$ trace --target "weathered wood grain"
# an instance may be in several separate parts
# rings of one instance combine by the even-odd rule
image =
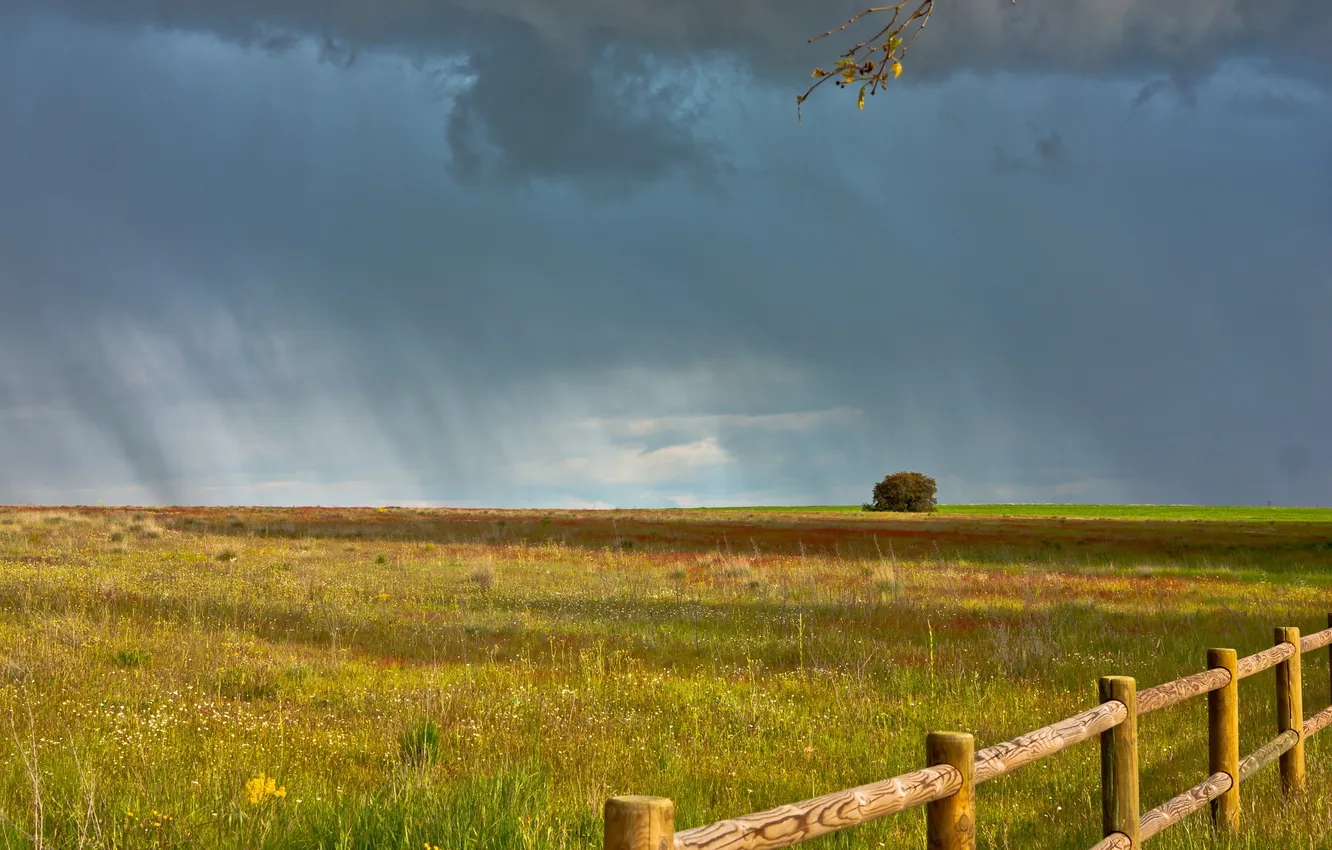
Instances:
[[[1140,822],[1140,840],[1144,842],[1188,815],[1200,809],[1210,801],[1221,795],[1232,787],[1232,779],[1228,773],[1214,773],[1201,783],[1151,810],[1143,815]]]
[[[1332,627],[1322,631],[1301,637],[1300,648],[1302,653],[1306,653],[1327,646],[1332,646]]]
[[[1302,655],[1298,651],[1278,664],[1276,669],[1277,691],[1277,710],[1278,734],[1291,729],[1302,737],[1294,746],[1280,756],[1279,763],[1283,790],[1289,794],[1302,790],[1306,783],[1306,770],[1303,740]],[[1274,631],[1275,640],[1285,645],[1300,646],[1300,633],[1297,627],[1277,627]]]
[[[1296,654],[1296,646],[1292,644],[1283,642],[1271,648],[1240,659],[1237,665],[1238,678],[1245,678],[1272,667]]]
[[[955,794],[962,787],[963,779],[959,770],[949,766],[934,766],[885,780],[752,814],[676,833],[674,839],[675,850],[771,850],[789,846],[835,831],[879,818]]]
[[[1122,702],[1110,701],[1059,722],[976,752],[976,784],[1005,775],[1020,767],[1097,736],[1125,721],[1129,712]]]
[[[1136,681],[1131,677],[1121,676],[1109,676],[1100,678],[1098,685],[1100,698],[1103,702],[1118,701],[1126,707],[1126,719],[1100,735],[1102,776],[1103,835],[1125,834],[1134,843],[1138,841],[1139,810],[1139,782]]]
[[[1202,695],[1225,687],[1230,681],[1230,671],[1220,668],[1210,669],[1143,690],[1138,693],[1138,715],[1141,716],[1185,701],[1193,697]]]
[[[1306,738],[1322,730],[1332,724],[1332,706],[1328,707],[1305,720],[1303,726],[1304,735]]]
[[[1092,850],[1133,850],[1133,845],[1132,840],[1122,833],[1116,833],[1104,838],[1093,847]]]
[[[674,819],[674,805],[670,799],[646,796],[621,796],[608,799],[604,809],[604,850],[668,850],[673,833]]]
[[[1209,770],[1211,774],[1224,773],[1236,781],[1213,802],[1211,809],[1213,824],[1222,831],[1237,832],[1240,819],[1240,785],[1238,779],[1240,766],[1239,739],[1238,677],[1236,673],[1238,661],[1236,650],[1229,648],[1212,648],[1207,653],[1208,668],[1222,668],[1230,675],[1227,685],[1208,694],[1208,736]]]
[[[1253,775],[1276,760],[1281,755],[1285,753],[1299,741],[1299,735],[1291,729],[1283,733],[1256,750],[1240,762],[1239,771],[1241,781],[1249,779]]]
[[[927,846],[932,850],[976,850],[976,825],[974,767],[974,739],[971,734],[951,732],[931,732],[927,734],[926,749],[927,763],[932,766],[948,765],[956,769],[962,776],[961,787],[956,793],[927,804],[926,810],[927,830]]]

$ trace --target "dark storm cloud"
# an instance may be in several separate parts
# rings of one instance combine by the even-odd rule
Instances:
[[[325,57],[349,66],[362,51],[386,51],[418,56],[466,54],[477,80],[452,113],[447,136],[457,174],[467,179],[490,177],[505,183],[537,178],[649,179],[676,172],[707,177],[717,147],[692,136],[687,93],[668,87],[645,98],[644,87],[661,68],[631,67],[650,55],[664,64],[720,52],[739,57],[767,81],[796,92],[814,64],[827,64],[856,32],[861,38],[877,28],[872,17],[848,33],[810,47],[805,41],[863,8],[851,2],[820,3],[807,0],[703,0],[666,4],[643,0],[561,0],[557,3],[526,0],[350,0],[335,4],[304,0],[19,0],[81,20],[211,33],[256,48],[286,50],[300,39],[314,39]],[[1332,5],[1320,0],[1073,0],[1027,0],[1014,6],[1003,0],[956,0],[942,6],[909,57],[910,79],[933,79],[963,69],[1135,75],[1169,72],[1182,95],[1224,60],[1238,56],[1267,58],[1326,80],[1332,60]],[[1145,102],[1153,90],[1148,86],[1137,96]],[[606,78],[631,82],[616,89]]]
[[[470,183],[489,178],[563,178],[600,183],[622,177],[656,179],[678,170],[704,177],[715,169],[711,146],[690,131],[690,115],[671,114],[684,97],[679,85],[666,84],[661,91],[648,91],[653,72],[642,57],[630,51],[606,49],[602,58],[602,79],[542,38],[527,23],[507,22],[500,29],[511,31],[471,53],[466,69],[477,81],[458,96],[448,121],[447,135],[455,177]],[[635,90],[631,96],[617,93],[614,80]],[[633,113],[626,115],[625,99],[632,99]]]
[[[335,4],[306,0],[44,0],[39,4],[86,20],[209,31],[246,43],[263,44],[294,35],[347,42],[352,47],[397,50],[471,50],[478,38],[506,45],[519,21],[549,44],[571,51],[594,51],[608,41],[640,45],[652,50],[695,52],[738,49],[765,65],[803,64],[815,51],[804,40],[864,8],[852,2],[811,3],[806,0],[740,0],[721,4],[704,0],[667,4],[641,0],[565,0],[556,4],[523,0],[455,0],[430,4],[416,0],[352,0]],[[1146,72],[1156,67],[1207,68],[1232,54],[1269,55],[1328,62],[1326,44],[1332,32],[1332,10],[1319,0],[1164,0],[1025,2],[1012,6],[1002,0],[958,0],[941,6],[930,25],[929,37],[913,48],[927,67]],[[545,67],[540,58],[515,51],[509,56],[515,65],[533,60],[533,72]]]

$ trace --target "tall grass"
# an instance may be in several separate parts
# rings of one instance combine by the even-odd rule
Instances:
[[[727,541],[704,549],[615,528],[615,544],[566,543],[558,530],[541,537],[541,514],[503,520],[513,536],[481,542],[445,529],[429,540],[415,511],[340,519],[236,511],[200,512],[192,525],[167,512],[0,510],[0,847],[565,848],[597,846],[603,799],[622,792],[670,796],[683,829],[920,767],[927,729],[965,729],[988,745],[1092,706],[1100,674],[1128,674],[1146,686],[1201,668],[1207,646],[1234,646],[1243,654],[1270,645],[1274,624],[1321,628],[1330,602],[1315,555],[1282,571],[1262,572],[1248,549],[1244,580],[1222,559],[1203,571],[1168,554],[1187,530],[1124,531],[1138,549],[1152,540],[1152,567],[958,556],[943,528],[929,557],[883,544],[874,554],[838,543],[841,552],[783,551],[755,524],[752,547],[728,525]],[[985,847],[1090,847],[1099,835],[1098,752],[1090,743],[983,787],[979,797],[979,838]],[[1282,808],[1272,772],[1243,786],[1246,831],[1233,847],[1324,847],[1332,828],[1332,740],[1309,741],[1310,793],[1292,809]],[[1206,774],[1205,702],[1198,700],[1143,720],[1143,803],[1150,807]],[[923,847],[923,820],[916,811],[819,841],[824,848]],[[1273,673],[1241,683],[1245,753],[1275,735]],[[1320,709],[1329,698],[1327,657],[1306,655],[1306,712]],[[1213,846],[1200,816],[1152,843],[1163,848]],[[308,522],[317,534],[272,534],[272,522]],[[1052,523],[1048,536],[1064,547],[1071,532]]]

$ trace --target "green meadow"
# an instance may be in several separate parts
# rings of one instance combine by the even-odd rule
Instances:
[[[1230,646],[1245,655],[1271,645],[1275,625],[1322,630],[1332,607],[1332,510],[1307,509],[949,505],[937,516],[911,517],[797,508],[612,512],[367,509],[0,509],[0,846],[16,848],[599,848],[604,799],[628,793],[671,797],[681,830],[920,768],[927,730],[969,730],[984,747],[1092,707],[1099,675],[1134,675],[1142,688],[1203,669],[1207,647]],[[980,787],[978,841],[984,848],[1089,848],[1100,838],[1099,751],[1092,741]],[[1159,848],[1326,848],[1332,845],[1332,731],[1308,740],[1309,789],[1283,800],[1274,767],[1241,786],[1243,832],[1226,841],[1213,836],[1205,809],[1149,843]],[[1195,784],[1207,775],[1205,698],[1144,717],[1140,731],[1144,810]],[[810,843],[810,848],[925,848],[923,811],[911,811]],[[1242,754],[1275,736],[1275,674],[1270,670],[1241,681]],[[1303,656],[1306,715],[1332,700],[1327,650]]]

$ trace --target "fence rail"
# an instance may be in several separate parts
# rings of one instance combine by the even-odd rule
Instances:
[[[612,797],[605,805],[605,850],[775,850],[923,805],[927,807],[928,846],[933,850],[972,850],[975,846],[975,787],[1095,737],[1100,739],[1102,759],[1103,838],[1092,850],[1131,850],[1210,803],[1215,827],[1232,832],[1239,828],[1239,785],[1273,762],[1279,762],[1283,790],[1289,795],[1304,790],[1304,740],[1332,724],[1332,705],[1303,719],[1301,655],[1332,645],[1332,614],[1328,615],[1328,629],[1302,637],[1295,627],[1276,628],[1275,646],[1239,659],[1233,649],[1209,649],[1206,670],[1137,692],[1133,678],[1113,676],[1100,679],[1101,703],[1090,710],[976,752],[971,734],[952,732],[930,732],[926,742],[927,767],[892,778],[678,832],[674,830],[674,806],[669,799],[657,797]],[[1208,698],[1209,775],[1197,785],[1139,815],[1137,722],[1142,716],[1202,695]],[[1238,751],[1238,680],[1277,667],[1277,736],[1241,760]]]

